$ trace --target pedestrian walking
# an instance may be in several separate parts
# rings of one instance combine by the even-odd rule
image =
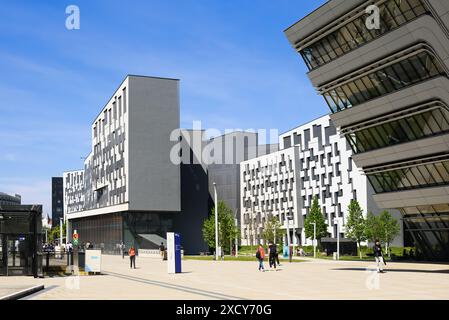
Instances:
[[[263,262],[264,264],[265,251],[262,245],[259,245],[259,246],[256,252],[256,258],[258,259],[259,265],[259,271],[265,271]]]
[[[269,263],[271,269],[273,266],[275,270],[276,268],[276,257],[278,253],[277,252],[277,246],[271,242],[269,242]]]
[[[130,263],[130,267],[132,270],[133,266],[135,270],[136,268],[135,264],[136,258],[136,252],[134,247],[132,245],[130,249],[129,248]]]
[[[125,250],[126,248],[124,243],[122,241],[120,244],[120,250],[122,257],[123,260],[125,255]]]
[[[291,264],[293,257],[293,247],[291,244],[289,247],[289,261]]]
[[[382,248],[379,240],[375,240],[374,250],[374,254],[377,266],[377,272],[380,273],[384,273],[383,268],[384,263],[386,265],[383,255],[382,250]]]
[[[159,248],[160,252],[160,253],[162,260],[165,260],[165,250],[166,250],[164,245],[162,241],[161,244]]]

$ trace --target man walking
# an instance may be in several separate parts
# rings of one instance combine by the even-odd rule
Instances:
[[[259,271],[265,271],[263,261],[264,263],[265,251],[262,245],[259,245],[259,246],[256,252],[256,258],[258,259],[259,265]]]
[[[383,265],[386,264],[382,253],[382,248],[379,240],[375,240],[374,250],[374,254],[377,265],[377,272],[380,273],[384,273],[383,269]]]
[[[122,257],[122,259],[124,259],[125,253],[125,245],[122,241],[120,244],[120,250]]]
[[[160,253],[162,260],[165,260],[165,250],[166,250],[164,245],[162,241],[161,244],[159,248],[160,252]]]
[[[271,242],[269,242],[269,263],[271,269],[273,266],[275,270],[276,268],[276,260],[277,250],[277,246],[275,245]]]
[[[132,270],[133,266],[135,270],[136,268],[135,264],[136,258],[136,252],[134,247],[132,245],[130,249],[129,248],[130,263],[130,267]]]

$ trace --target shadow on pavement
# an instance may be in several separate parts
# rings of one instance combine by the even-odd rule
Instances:
[[[394,272],[415,273],[425,273],[444,274],[449,274],[449,270],[430,270],[410,269],[389,269],[388,266],[384,267],[386,273],[390,272]],[[331,270],[344,271],[364,271],[369,270],[374,268],[335,268]]]

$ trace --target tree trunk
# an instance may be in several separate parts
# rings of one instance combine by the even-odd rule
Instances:
[[[362,243],[358,242],[359,255],[361,260],[362,260],[362,257],[361,244]]]

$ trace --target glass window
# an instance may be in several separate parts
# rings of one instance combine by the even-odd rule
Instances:
[[[384,192],[389,192],[399,190],[407,190],[419,187],[422,187],[447,184],[449,181],[449,161],[442,161],[444,162],[418,165],[417,166],[401,169],[392,170],[378,173],[368,174],[369,179],[377,193]]]
[[[350,22],[313,44],[307,48],[303,49],[301,53],[308,52],[302,55],[308,66],[311,69],[318,67],[364,44],[401,25],[427,12],[420,0],[402,0],[398,3],[397,0],[389,0],[380,6],[381,22],[381,30],[369,30],[365,23],[367,15],[365,14],[358,18]]]

